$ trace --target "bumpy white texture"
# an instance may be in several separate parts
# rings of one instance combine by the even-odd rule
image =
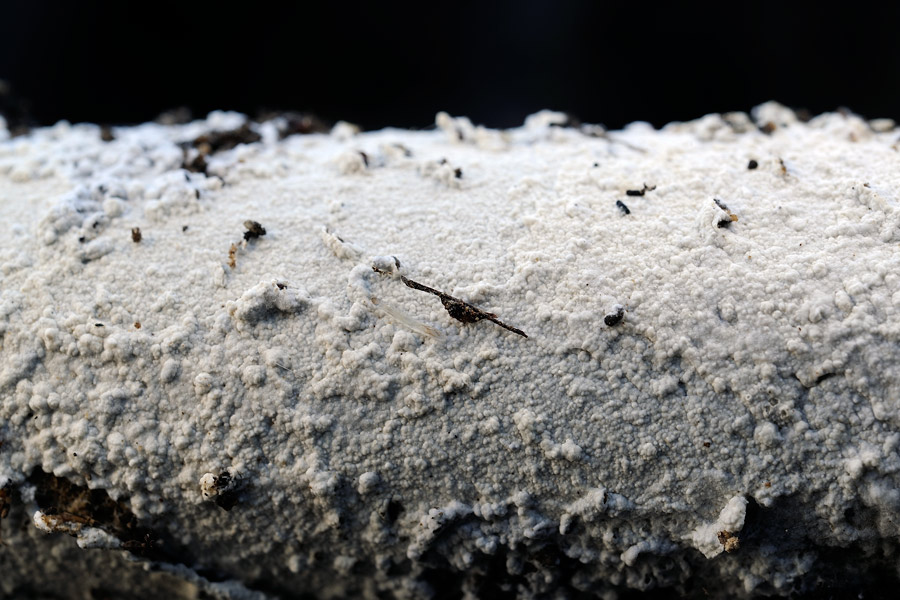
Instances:
[[[900,160],[893,128],[844,114],[825,114],[803,124],[784,107],[768,103],[750,118],[743,114],[713,115],[658,131],[638,122],[619,132],[561,127],[564,115],[542,112],[517,129],[496,132],[441,113],[436,131],[358,133],[344,125],[330,135],[293,136],[279,142],[274,123],[252,124],[263,140],[211,155],[207,174],[186,172],[179,143],[244,124],[244,116],[220,112],[188,125],[115,128],[115,141],[101,142],[97,126],[60,124],[0,143],[0,442],[0,478],[15,488],[36,468],[123,499],[143,524],[251,588],[260,580],[321,594],[429,596],[435,570],[470,572],[497,556],[521,596],[538,593],[554,578],[531,576],[521,561],[545,548],[580,566],[566,584],[584,590],[679,584],[702,570],[732,594],[789,590],[807,571],[817,548],[879,542],[896,566],[900,471]],[[762,521],[794,516],[793,546],[769,538],[720,557],[715,533],[729,527],[740,537],[750,501]],[[528,334],[526,339],[485,320],[467,325],[451,318],[437,297],[405,286],[400,275],[474,304]],[[240,501],[228,512],[206,501],[199,483],[226,471],[240,477]],[[267,235],[244,242],[243,222],[261,222]],[[606,325],[621,306],[621,322]]]

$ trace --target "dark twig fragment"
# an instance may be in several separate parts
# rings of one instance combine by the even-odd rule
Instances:
[[[616,206],[626,215],[630,214],[630,210],[622,201],[618,200],[616,202]]]
[[[401,275],[401,281],[409,287],[438,296],[450,316],[459,321],[465,323],[473,323],[485,319],[489,320],[502,327],[512,332],[527,338],[528,336],[521,330],[510,326],[500,321],[495,314],[487,312],[459,299],[414,281]]]
[[[653,187],[647,186],[645,182],[641,190],[627,190],[626,193],[627,196],[644,196],[646,192],[655,190],[657,186],[651,186]]]
[[[505,329],[524,337],[529,337],[522,330],[508,325],[499,320],[496,314],[482,310],[462,300],[420,283],[401,275],[400,278],[403,283],[410,288],[432,294],[438,297],[451,317],[463,323],[474,323],[484,319],[491,321]],[[373,270],[382,274],[385,272],[373,266]],[[399,262],[395,257],[395,261],[399,269]]]

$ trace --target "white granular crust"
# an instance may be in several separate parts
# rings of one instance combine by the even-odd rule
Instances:
[[[825,114],[805,123],[772,102],[746,114],[713,115],[658,131],[640,122],[613,133],[597,127],[566,128],[559,113],[539,112],[518,129],[496,132],[441,113],[437,130],[358,132],[343,123],[330,134],[278,136],[278,120],[248,126],[261,140],[206,154],[207,173],[186,171],[199,135],[240,129],[244,116],[222,112],[186,125],[113,128],[115,140],[102,142],[98,126],[61,124],[0,142],[0,485],[17,489],[36,468],[121,500],[179,554],[264,593],[428,597],[436,572],[459,572],[460,590],[483,595],[477,574],[498,563],[523,597],[565,586],[592,591],[678,585],[701,576],[717,583],[716,593],[746,595],[808,587],[817,548],[881,544],[882,559],[896,563],[900,526],[900,321],[900,159],[895,128],[846,114]],[[213,485],[226,472],[231,510],[206,499],[227,496]],[[450,297],[468,304],[465,321],[452,318]],[[245,235],[245,222],[256,221],[266,234]]]

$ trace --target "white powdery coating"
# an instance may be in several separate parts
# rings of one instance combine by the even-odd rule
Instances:
[[[36,467],[124,499],[138,517],[234,574],[277,547],[284,567],[314,588],[315,549],[338,550],[326,568],[350,573],[358,556],[382,566],[417,557],[436,547],[454,568],[465,569],[478,555],[558,534],[567,556],[595,566],[598,580],[637,581],[648,557],[696,547],[709,557],[722,551],[714,529],[740,528],[748,497],[767,508],[788,497],[817,514],[808,534],[833,545],[899,535],[900,353],[900,160],[892,130],[849,115],[827,114],[801,124],[790,111],[770,103],[755,110],[755,121],[777,126],[770,136],[757,130],[746,115],[713,115],[658,131],[638,122],[619,132],[564,128],[560,113],[540,112],[519,129],[496,131],[441,113],[437,131],[357,133],[345,124],[329,135],[292,136],[280,142],[268,123],[258,126],[264,140],[210,155],[208,175],[183,171],[181,141],[244,124],[242,115],[219,113],[187,125],[116,128],[114,142],[102,143],[97,126],[61,124],[0,143],[0,443],[0,480],[19,484]],[[241,473],[241,503],[231,511],[253,524],[236,532],[218,525],[215,503],[203,503],[198,483],[206,473]],[[469,325],[452,319],[436,297],[403,285],[400,275],[469,302],[528,334],[526,339],[485,320]],[[728,565],[749,594],[775,559],[759,554],[753,566]],[[795,573],[786,558],[771,585],[789,587]],[[261,222],[268,234],[243,242],[243,222]],[[848,523],[845,510],[867,509],[870,523]]]

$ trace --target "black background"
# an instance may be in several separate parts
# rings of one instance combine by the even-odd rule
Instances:
[[[545,107],[566,111],[582,120],[616,128],[638,119],[658,126],[715,112],[745,110],[771,98],[814,114],[844,106],[867,117],[900,118],[899,2],[869,9],[855,5],[836,8],[779,3],[734,3],[704,8],[673,2],[660,6],[637,2],[444,2],[246,3],[233,8],[224,3],[30,2],[0,4],[0,78],[9,84],[0,111],[46,125],[61,119],[107,123],[143,122],[168,109],[187,105],[197,117],[219,107],[255,114],[262,109],[311,111],[328,121],[344,119],[370,129],[386,126],[427,127],[439,109],[494,127],[518,126],[526,115]]]

